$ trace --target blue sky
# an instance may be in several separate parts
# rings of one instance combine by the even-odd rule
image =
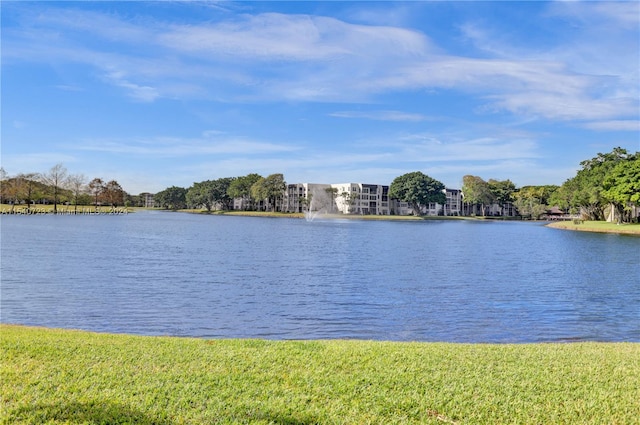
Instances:
[[[337,2],[191,2],[187,1],[117,2],[2,2],[2,167],[11,175],[23,172],[44,172],[61,161],[71,173],[117,180],[132,194],[228,176],[283,173],[287,182],[343,183],[352,182],[387,184],[401,174],[419,170],[451,187],[460,187],[464,174],[511,180],[517,185],[559,184],[574,175],[581,161],[620,146],[631,151],[640,151],[640,2]]]

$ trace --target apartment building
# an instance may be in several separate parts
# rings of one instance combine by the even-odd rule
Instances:
[[[344,214],[383,215],[391,215],[391,209],[390,201],[388,196],[389,186],[383,185],[356,183],[342,183],[340,184],[332,184],[331,187],[335,195],[335,200],[336,210]]]
[[[142,192],[144,193],[140,193],[139,197],[141,206],[145,207],[146,208],[153,208],[155,207],[154,194],[153,194],[146,192]]]
[[[389,186],[372,184],[354,183],[328,184],[306,183],[288,184],[284,196],[283,205],[284,211],[291,212],[320,211],[330,213],[373,215],[389,215],[391,211],[388,196]]]
[[[389,186],[373,184],[355,183],[349,183],[330,184],[302,183],[288,184],[283,199],[282,210],[288,212],[320,211],[330,213],[365,215],[413,215],[413,210],[408,203],[389,199]],[[421,214],[434,216],[439,215],[445,215],[449,216],[462,215],[462,192],[458,189],[444,189],[447,200],[445,204],[432,203],[423,207]]]
[[[441,215],[448,216],[455,216],[462,215],[462,192],[458,189],[444,189],[443,192],[446,197],[446,203],[442,205],[438,203],[430,203],[422,208],[421,213],[422,215],[435,216]],[[415,213],[412,208],[408,203],[394,200],[392,210],[395,215],[411,215]]]
[[[288,184],[285,190],[283,201],[283,211],[290,212],[323,211],[329,213],[335,212],[335,204],[334,193],[330,184],[302,183]]]

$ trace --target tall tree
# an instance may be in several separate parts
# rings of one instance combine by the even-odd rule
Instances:
[[[85,194],[86,188],[85,184],[86,182],[86,177],[82,174],[75,174],[69,176],[68,182],[68,186],[72,193],[74,206],[74,214],[77,214],[77,209],[81,195]]]
[[[54,204],[53,213],[56,214],[57,212],[57,206],[59,202],[59,198],[65,186],[68,173],[66,168],[60,163],[58,163],[49,170],[48,172],[41,175],[42,182],[48,186],[50,191],[53,196],[53,200]]]
[[[120,206],[124,204],[125,196],[125,192],[117,181],[111,180],[105,184],[104,189],[104,197],[107,202],[114,208]]]
[[[5,203],[6,193],[6,187],[8,179],[8,174],[4,168],[0,166],[0,204],[1,204]]]
[[[514,200],[513,194],[515,193],[516,187],[514,183],[509,180],[505,180],[501,181],[493,179],[489,179],[488,183],[489,189],[493,195],[496,202],[500,205],[501,211],[501,215],[504,215],[504,209],[505,205],[513,202]]]
[[[630,154],[624,149],[617,147],[612,152],[604,154],[599,152],[596,157],[580,162],[582,168],[577,172],[576,176],[566,181],[563,185],[563,191],[569,199],[572,207],[579,208],[586,217],[591,220],[604,220],[604,213],[605,207],[609,202],[603,195],[604,189],[603,185],[608,173],[619,164],[634,159],[634,155]]]
[[[6,200],[11,202],[11,208],[10,212],[14,213],[15,209],[15,205],[20,203],[20,202],[23,197],[24,187],[24,182],[22,177],[18,175],[17,177],[11,178],[7,178],[3,183],[3,188],[4,196]]]
[[[187,189],[175,186],[172,186],[154,195],[154,200],[158,206],[162,207],[162,208],[175,210],[185,208],[186,206],[186,197]]]
[[[187,204],[190,208],[203,206],[210,212],[215,201],[213,198],[212,181],[208,180],[207,181],[195,182],[187,191],[185,199]]]
[[[237,198],[241,198],[243,201],[243,208],[253,208],[254,200],[251,190],[252,186],[263,177],[255,173],[244,176],[238,177],[231,182],[227,191],[228,194],[232,199]]]
[[[217,203],[221,206],[223,210],[228,210],[232,208],[233,199],[228,193],[230,185],[237,178],[230,177],[226,177],[217,179],[212,182],[211,189],[212,197],[216,203]]]
[[[27,212],[30,212],[30,207],[35,197],[37,197],[45,186],[36,181],[39,177],[37,173],[20,173],[15,177],[7,180],[7,193],[13,201],[12,210],[13,212],[15,204],[23,202],[25,203]]]
[[[391,184],[389,188],[389,198],[398,200],[402,202],[407,202],[411,207],[416,216],[421,214],[422,208],[430,203],[436,203],[444,205],[446,202],[446,195],[442,192],[445,188],[444,184],[419,171],[415,171],[396,177]]]
[[[88,187],[93,198],[96,211],[98,210],[98,206],[101,201],[105,189],[105,185],[104,181],[100,178],[95,178],[89,182]]]
[[[612,206],[612,212],[616,212],[616,219],[620,222],[625,221],[624,212],[630,210],[630,206],[640,206],[640,155],[637,155],[636,159],[621,162],[611,169],[605,178],[603,184],[603,196]]]
[[[521,188],[515,194],[515,200],[514,204],[521,216],[529,216],[534,219],[538,219],[541,216],[546,213],[549,207],[550,199],[553,199],[553,195],[558,188],[558,186],[550,185],[545,186],[525,186]]]
[[[463,178],[463,185],[462,190],[464,197],[464,201],[467,205],[474,206],[481,206],[482,216],[486,216],[486,206],[492,204],[496,199],[488,183],[478,176],[466,175]]]
[[[283,174],[272,174],[265,178],[262,178],[252,185],[251,189],[252,197],[257,200],[267,200],[267,207],[274,211],[276,210],[276,204],[278,199],[282,197],[286,188],[286,185]]]

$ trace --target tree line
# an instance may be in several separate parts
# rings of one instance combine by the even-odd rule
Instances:
[[[503,181],[490,180],[486,182],[479,177],[467,175],[463,179],[463,191],[466,203],[484,206],[496,203],[502,206],[512,202],[520,215],[539,218],[553,207],[557,207],[562,212],[578,215],[587,220],[605,220],[621,222],[638,221],[637,210],[640,206],[640,152],[630,153],[624,149],[618,147],[609,153],[598,153],[596,157],[580,162],[581,167],[574,177],[568,179],[561,185],[527,186],[517,189],[509,180]]]
[[[59,204],[72,205],[77,213],[77,206],[93,205],[97,208],[103,206],[119,207],[132,205],[138,201],[137,197],[132,196],[125,192],[119,183],[115,180],[105,180],[101,178],[95,178],[89,181],[83,174],[69,174],[68,170],[61,164],[57,164],[45,173],[20,173],[14,176],[9,176],[4,169],[0,167],[0,204],[11,204],[11,213],[17,205],[25,205],[27,213],[34,204],[46,204],[53,205],[53,213],[57,213]]]
[[[156,206],[168,209],[178,209],[204,207],[207,211],[218,210],[229,210],[234,208],[234,200],[238,200],[241,209],[248,210],[276,210],[278,201],[283,197],[286,186],[283,174],[276,173],[265,177],[252,173],[245,176],[233,177],[226,177],[214,180],[208,180],[200,182],[195,182],[190,188],[183,188],[175,186],[169,187],[154,195],[154,202]]]
[[[596,157],[581,162],[577,174],[560,185],[526,186],[517,188],[511,180],[484,179],[478,176],[468,175],[463,176],[463,215],[512,215],[505,210],[514,207],[518,215],[538,219],[555,206],[566,213],[579,214],[585,219],[627,222],[639,219],[636,212],[640,205],[640,152],[632,153],[619,147],[608,153],[598,153]],[[56,212],[58,204],[107,206],[144,206],[143,196],[132,196],[125,192],[116,180],[105,181],[101,178],[88,179],[82,174],[70,174],[62,164],[57,164],[45,173],[22,173],[10,178],[0,167],[0,203],[15,205],[24,204],[28,207],[34,203],[53,204]],[[276,173],[266,177],[253,173],[245,176],[222,178],[193,183],[189,188],[171,186],[153,195],[156,207],[168,209],[204,208],[208,211],[234,209],[274,211],[281,207],[286,188],[283,174]],[[417,216],[429,204],[446,204],[443,183],[417,170],[395,178],[389,187],[388,198],[408,203]],[[310,204],[310,200],[301,199],[301,205]]]

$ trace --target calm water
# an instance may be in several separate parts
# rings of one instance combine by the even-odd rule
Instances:
[[[528,342],[577,340],[640,341],[640,237],[560,231],[534,223],[449,221],[407,222],[279,219],[190,215],[177,213],[143,212],[119,216],[4,216],[0,219],[2,243],[0,318],[2,322],[150,335],[292,339],[341,338],[468,342]]]

